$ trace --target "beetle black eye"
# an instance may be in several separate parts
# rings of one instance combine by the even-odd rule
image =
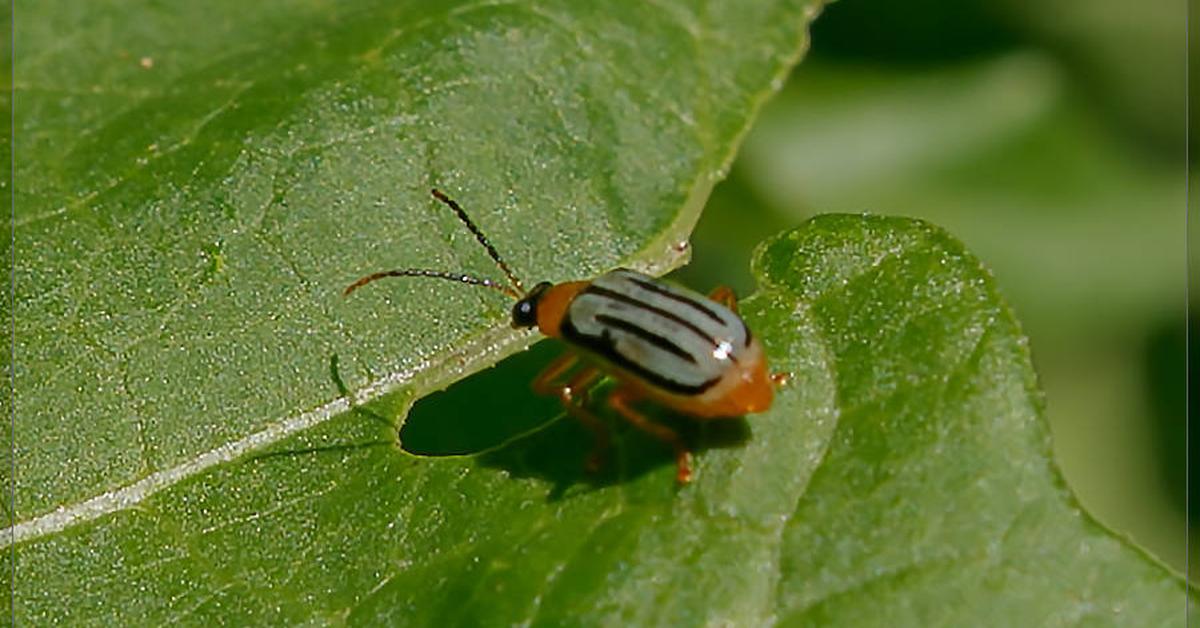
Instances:
[[[512,326],[518,328],[534,327],[537,323],[536,316],[536,307],[532,300],[527,298],[517,302],[512,309]]]
[[[525,328],[537,326],[537,309],[539,300],[552,285],[548,282],[540,282],[526,296],[515,304],[512,309],[512,327],[517,328]]]

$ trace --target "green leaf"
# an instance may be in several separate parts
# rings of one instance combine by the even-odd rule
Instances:
[[[436,389],[530,344],[532,336],[505,328],[508,304],[493,293],[440,282],[378,285],[343,301],[340,290],[359,275],[392,267],[423,266],[497,277],[498,271],[453,216],[428,195],[439,186],[463,203],[526,282],[586,277],[621,263],[660,272],[684,260],[680,247],[754,111],[796,61],[817,2],[631,3],[590,8],[573,3],[358,3],[354,7],[308,2],[225,2],[195,7],[144,2],[64,4],[24,2],[14,88],[17,94],[16,310],[18,426],[15,518],[24,524],[62,508],[95,512],[87,501],[151,478],[156,487],[323,421],[347,407],[328,370],[331,357],[360,402],[405,388],[409,395]]]
[[[0,500],[0,528],[9,529],[14,523],[12,483],[14,455],[13,426],[14,407],[13,382],[13,357],[11,349],[0,358],[0,370],[4,375],[3,392],[0,396],[0,413],[10,418],[0,428],[0,447],[4,452],[0,457],[0,486],[5,491]],[[7,203],[8,207],[13,207],[12,163],[12,124],[0,130],[0,202]],[[14,561],[11,552],[0,553],[0,591],[13,591],[13,573]],[[7,285],[11,287],[13,278],[12,249],[13,234],[11,230],[0,246],[0,253],[8,262],[4,279]],[[5,45],[0,53],[0,81],[7,83],[12,75],[12,45]],[[11,84],[0,90],[0,115],[12,121],[12,95]],[[11,42],[12,28],[11,3],[7,14],[0,18],[0,33],[7,37],[4,41]],[[6,329],[12,330],[14,323],[11,301],[6,299],[0,309]],[[7,594],[0,603],[0,617],[13,617],[13,597]]]
[[[823,216],[760,246],[754,268],[763,288],[741,310],[768,349],[774,368],[793,374],[770,411],[744,421],[687,427],[699,450],[697,482],[679,490],[668,452],[627,429],[618,429],[614,459],[600,476],[582,474],[589,439],[571,420],[560,420],[480,456],[424,458],[395,451],[387,422],[404,414],[409,400],[396,395],[299,434],[263,455],[216,467],[109,516],[17,547],[23,574],[39,587],[19,590],[20,616],[31,622],[135,618],[145,622],[468,624],[746,624],[929,625],[1033,625],[1091,623],[1181,626],[1186,590],[1181,580],[1083,515],[1054,469],[1026,342],[986,269],[947,234],[922,223],[891,217]],[[508,366],[486,373],[497,389],[518,389],[528,374]],[[463,391],[480,403],[463,425],[495,421],[494,402]]]
[[[279,611],[280,589],[239,596],[235,563],[174,561],[176,550],[206,562],[214,555],[183,540],[187,529],[248,504],[237,491],[198,509],[178,492],[220,474],[243,472],[251,455],[306,430],[348,429],[344,386],[355,400],[400,405],[528,346],[534,336],[506,329],[507,303],[493,293],[445,283],[381,284],[343,301],[340,289],[361,274],[392,267],[425,266],[495,276],[499,272],[428,190],[438,185],[462,202],[527,282],[586,277],[621,263],[659,273],[685,260],[684,242],[713,184],[721,177],[754,113],[798,59],[820,1],[608,3],[590,7],[575,3],[270,2],[155,3],[146,2],[21,2],[14,70],[15,230],[15,497],[1,545],[16,543],[21,580],[16,609],[22,618],[175,617],[221,606],[216,591],[236,596],[248,616]],[[285,457],[254,464],[265,475],[259,513],[286,511],[290,488],[308,496],[323,486]],[[396,411],[370,425],[390,466],[412,462],[392,449]],[[135,603],[98,585],[106,578],[152,576]],[[97,525],[114,535],[106,543],[78,545]],[[76,555],[68,564],[37,553],[47,544]],[[250,536],[230,556],[273,547]],[[367,538],[350,534],[363,560],[373,556]],[[330,504],[342,525],[371,529]],[[292,600],[310,595],[298,585],[287,589]]]
[[[1180,287],[1187,281],[1185,251],[1180,245],[1187,173],[1173,160],[1153,160],[1128,134],[1100,115],[1095,95],[1080,88],[1091,80],[1043,52],[1025,51],[960,64],[921,69],[842,63],[826,66],[811,59],[757,120],[729,180],[741,179],[746,192],[735,200],[745,213],[756,197],[770,204],[758,214],[789,225],[818,212],[869,211],[923,218],[950,230],[989,265],[1034,346],[1040,384],[1045,391],[1058,461],[1083,504],[1103,523],[1127,534],[1180,571],[1185,567],[1184,465],[1184,446],[1185,413],[1171,403],[1185,397],[1183,378],[1157,376],[1156,368],[1178,373],[1184,361],[1155,351],[1165,332],[1184,334]],[[693,238],[698,263],[711,263],[704,235],[715,215],[712,201]],[[1055,23],[1079,25],[1064,12]],[[732,230],[722,227],[714,232],[725,242]],[[767,219],[738,221],[758,227]]]
[[[1184,582],[1138,549],[1106,531],[1081,510],[1055,467],[1026,339],[987,270],[954,239],[928,224],[901,218],[827,215],[763,248],[756,263],[769,289],[792,296],[797,307],[790,324],[806,321],[826,353],[829,376],[836,385],[833,415],[837,425],[783,532],[777,604],[782,624],[1037,625],[1078,624],[1183,625],[1186,596]]]

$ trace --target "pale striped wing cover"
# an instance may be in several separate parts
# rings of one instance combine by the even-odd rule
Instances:
[[[617,269],[595,280],[573,300],[568,309],[561,328],[563,339],[671,393],[696,396],[716,384],[743,356],[751,341],[749,330],[738,316],[729,309],[697,293],[661,282],[649,276],[626,269]]]

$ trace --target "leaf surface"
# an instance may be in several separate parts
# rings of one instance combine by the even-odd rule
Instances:
[[[761,246],[754,267],[763,289],[741,307],[746,319],[766,344],[774,367],[794,376],[769,412],[741,422],[680,425],[699,449],[697,482],[679,490],[666,450],[618,425],[613,460],[599,476],[581,472],[590,440],[572,421],[561,419],[477,456],[419,457],[390,447],[388,422],[405,414],[409,400],[393,395],[296,436],[266,453],[192,477],[130,509],[18,547],[22,570],[41,584],[19,592],[25,617],[38,620],[136,617],[199,624],[209,622],[521,623],[762,624],[928,625],[969,623],[1182,625],[1183,581],[1082,514],[1050,461],[1046,429],[1025,338],[982,265],[948,235],[923,223],[894,218],[832,215],[818,218]],[[521,361],[486,374],[484,388],[520,396],[528,375]],[[495,421],[494,400],[481,397],[475,377],[446,394],[474,396],[478,410],[454,429]]]
[[[533,337],[506,328],[508,304],[500,295],[444,282],[378,284],[343,301],[339,292],[358,276],[388,268],[419,266],[503,278],[468,233],[428,193],[435,185],[461,201],[526,283],[584,277],[623,263],[659,273],[685,259],[680,247],[754,111],[798,58],[816,2],[625,3],[618,9],[567,2],[355,3],[353,7],[296,1],[169,7],[150,2],[24,3],[14,88],[17,96],[16,310],[18,427],[15,520],[24,523],[166,473],[161,484],[268,443],[333,416],[346,407],[329,371],[335,358],[344,384],[361,402],[398,389],[434,390],[529,344]]]
[[[686,259],[685,240],[709,191],[723,173],[754,113],[799,58],[818,2],[629,3],[589,7],[572,2],[364,2],[347,5],[296,0],[173,4],[101,1],[92,3],[20,2],[13,73],[15,234],[15,472],[3,546],[75,539],[81,524],[147,513],[149,497],[177,489],[345,414],[349,398],[401,404],[516,352],[534,339],[506,328],[508,303],[493,293],[440,283],[374,286],[346,302],[338,294],[361,274],[393,267],[426,266],[495,277],[498,273],[467,233],[427,192],[436,185],[462,202],[526,282],[586,277],[621,263],[660,273]],[[93,549],[68,571],[77,592],[41,608],[47,589],[22,589],[16,598],[20,617],[105,617],[82,596],[94,590]],[[152,543],[126,530],[107,549],[130,551],[121,562],[182,547],[163,537]],[[62,563],[24,552],[19,568],[34,583]],[[179,615],[197,599],[180,596],[159,600]],[[145,599],[120,611],[134,617],[154,604]],[[176,527],[163,510],[146,521]],[[92,601],[111,612],[122,596]],[[379,440],[391,452],[392,426]],[[288,502],[280,487],[272,511]]]
[[[1176,620],[1186,594],[1180,580],[1080,514],[1051,464],[1024,336],[980,263],[940,230],[901,219],[822,217],[761,247],[754,271],[763,288],[742,309],[778,368],[794,375],[770,412],[747,420],[700,425],[662,415],[698,445],[698,480],[678,490],[667,451],[617,424],[613,455],[601,474],[584,474],[588,435],[549,406],[526,405],[528,376],[550,357],[544,346],[437,396],[428,393],[527,345],[532,338],[505,330],[507,304],[495,294],[448,285],[380,285],[342,302],[338,291],[359,274],[411,264],[497,275],[474,241],[426,192],[439,185],[463,203],[527,282],[585,277],[622,262],[658,272],[680,261],[678,248],[756,107],[796,58],[815,3],[632,4],[591,10],[576,3],[332,6],[283,2],[219,6],[25,3],[27,54],[17,54],[17,361],[17,543],[4,550],[18,572],[14,611],[22,623],[127,623],[632,624],[970,622],[1005,617],[1044,623],[1096,620],[1156,625]],[[423,457],[396,448],[396,425],[407,448],[478,455]]]

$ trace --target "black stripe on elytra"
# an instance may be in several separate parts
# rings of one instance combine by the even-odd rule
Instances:
[[[695,300],[687,296],[672,291],[658,284],[635,277],[627,276],[626,279],[642,288],[689,306],[704,314],[719,324],[726,325],[727,323],[710,308]]]
[[[596,314],[594,317],[597,322],[632,334],[654,346],[689,362],[693,364],[697,363],[696,357],[669,339],[644,328],[633,322],[605,314]]]
[[[693,385],[685,384],[669,378],[662,374],[651,370],[616,351],[615,340],[606,328],[599,336],[582,334],[568,317],[560,328],[564,340],[592,351],[615,366],[628,371],[652,384],[669,392],[684,395],[699,395],[715,385],[721,379],[719,377]]]
[[[691,322],[670,311],[646,303],[628,295],[605,288],[593,285],[584,290],[584,294],[592,294],[630,305],[648,311],[684,326],[695,334],[715,347],[719,346],[719,341]]]

